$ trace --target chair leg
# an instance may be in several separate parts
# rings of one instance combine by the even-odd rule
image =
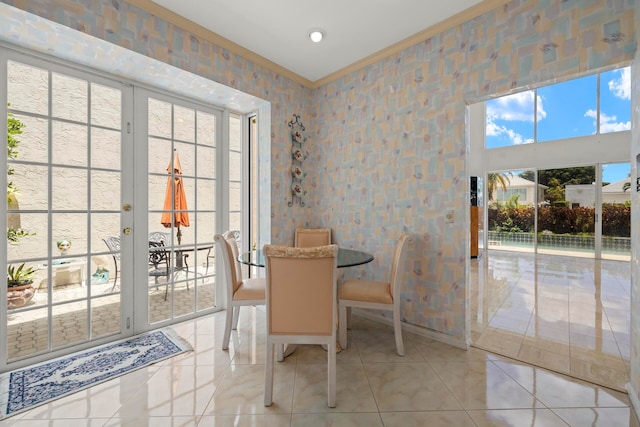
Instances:
[[[232,306],[228,306],[226,316],[225,329],[223,339],[222,350],[228,350],[231,330],[232,326],[233,318],[233,314],[237,307]]]
[[[335,339],[328,344],[328,405],[331,409],[336,407],[336,344]]]
[[[338,323],[339,337],[339,343],[342,349],[347,349],[347,313],[350,308],[345,305],[339,303],[339,319]]]
[[[233,324],[232,328],[233,330],[237,330],[238,322],[239,320],[240,306],[236,306],[238,307],[234,307],[233,314]]]
[[[114,282],[111,291],[112,292],[115,290],[117,282],[118,276],[118,268],[117,261],[114,261],[115,265],[115,273]]]
[[[394,331],[396,345],[397,353],[400,357],[405,355],[403,343],[401,323],[399,307],[395,306],[393,311],[393,315]]]
[[[352,328],[352,312],[351,314],[352,309],[351,307],[347,307],[347,321],[346,323],[347,329],[351,330]]]
[[[273,352],[273,345],[267,337],[266,355],[265,366],[265,378],[264,401],[264,406],[271,406],[273,402],[273,374],[274,369]],[[280,345],[277,347],[281,347]]]
[[[284,360],[284,351],[285,345],[283,344],[278,344],[277,347],[277,356],[276,360],[279,362],[283,362]]]

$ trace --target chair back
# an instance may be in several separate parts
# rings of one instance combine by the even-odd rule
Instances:
[[[149,241],[149,266],[154,268],[159,269],[162,264],[164,264],[163,270],[168,272],[171,264],[171,258],[163,242],[153,242]]]
[[[393,257],[390,281],[392,294],[394,302],[399,296],[401,281],[404,270],[403,266],[404,262],[405,248],[407,243],[411,237],[409,234],[402,234],[400,237],[396,245]]]
[[[148,241],[150,242],[154,242],[158,243],[162,242],[164,246],[170,246],[171,243],[170,238],[170,233],[162,232],[150,232],[148,235]]]
[[[310,229],[306,228],[295,228],[294,246],[300,248],[323,246],[331,244],[331,229],[327,228]]]
[[[112,255],[114,259],[118,260],[120,259],[121,249],[121,241],[120,237],[118,237],[112,236],[105,239],[102,239],[108,248]]]
[[[263,251],[266,262],[266,294],[267,316],[267,333],[271,335],[293,335],[330,336],[335,333],[337,322],[336,314],[337,294],[337,245],[328,245],[310,248],[296,248],[272,245],[265,245]]]
[[[222,255],[225,276],[227,284],[227,289],[228,297],[231,299],[236,290],[239,288],[243,281],[241,268],[237,259],[239,255],[238,247],[236,241],[234,231],[228,231],[223,234],[217,234],[214,236],[214,240],[219,248]]]

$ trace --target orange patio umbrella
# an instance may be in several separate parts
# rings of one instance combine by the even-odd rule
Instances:
[[[169,228],[173,225],[178,230],[176,236],[179,244],[181,244],[181,226],[187,227],[190,225],[189,218],[187,211],[187,203],[182,176],[182,169],[177,151],[174,148],[173,162],[170,162],[166,170],[170,175],[168,178],[164,202],[163,213],[161,219],[161,223],[164,227]],[[173,175],[171,175],[173,169]]]

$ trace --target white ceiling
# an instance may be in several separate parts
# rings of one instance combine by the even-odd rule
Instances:
[[[313,2],[306,0],[154,0],[152,1],[247,49],[313,82],[318,80],[428,28],[482,1],[482,0],[319,0]],[[309,30],[321,27],[327,34],[321,43],[312,43],[308,36]]]

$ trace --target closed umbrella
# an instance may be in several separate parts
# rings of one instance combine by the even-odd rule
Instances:
[[[187,212],[187,203],[182,176],[182,169],[177,151],[174,148],[173,162],[169,164],[167,170],[170,175],[173,169],[173,176],[168,177],[162,217],[161,218],[161,223],[164,227],[169,228],[173,225],[178,230],[176,236],[179,244],[181,244],[181,226],[187,227],[190,225],[189,220],[189,216]]]

